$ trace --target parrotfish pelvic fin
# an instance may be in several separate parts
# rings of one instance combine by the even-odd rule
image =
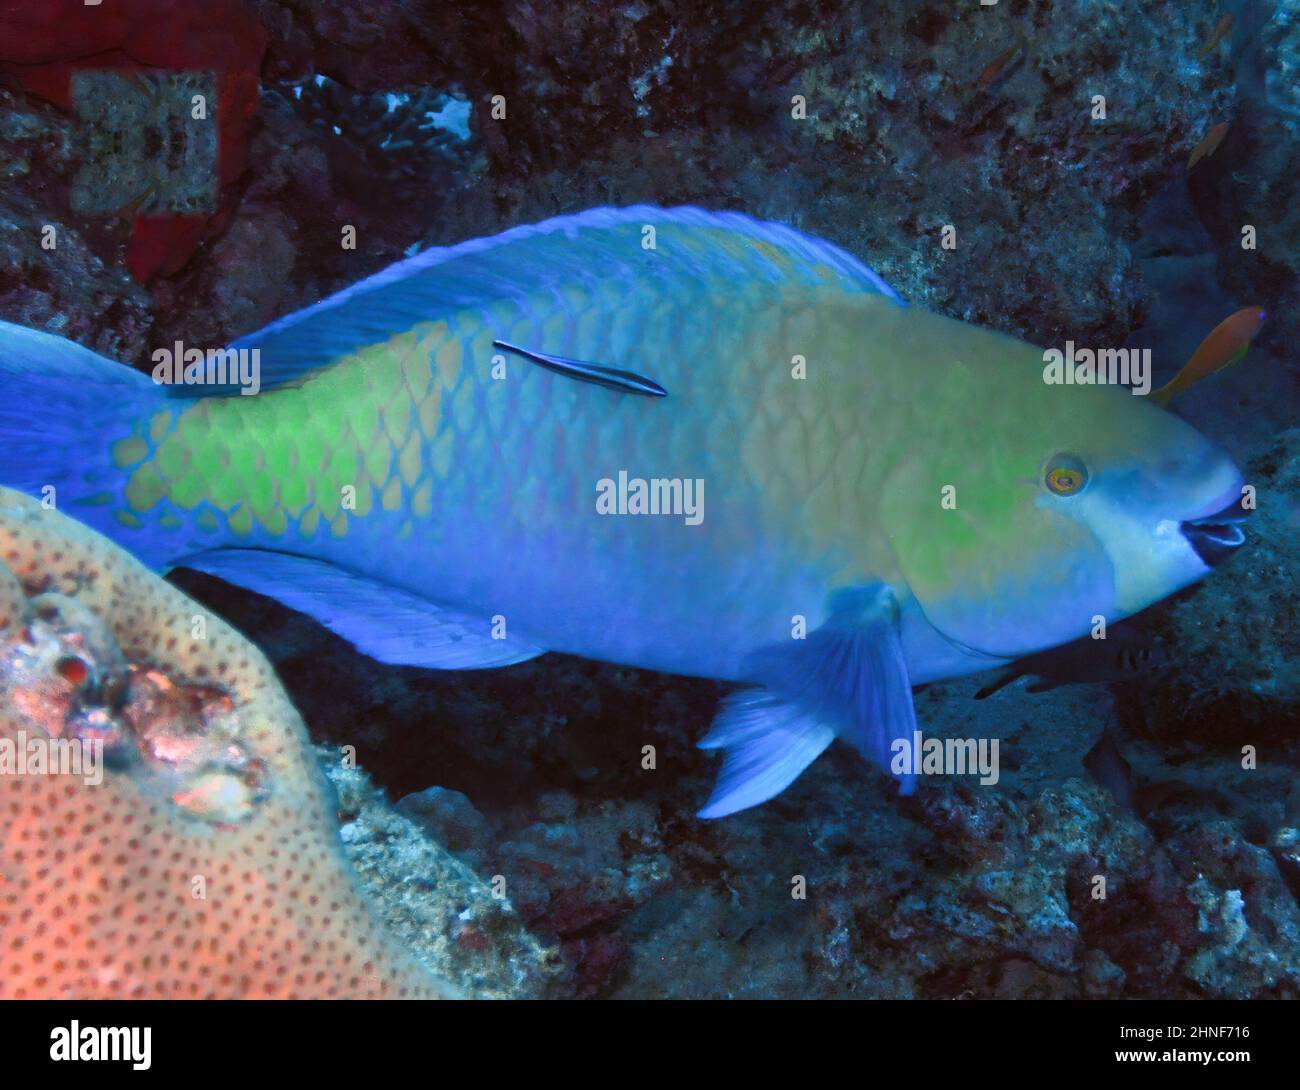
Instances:
[[[727,750],[717,784],[700,817],[721,817],[761,803],[781,792],[838,736],[853,744],[863,756],[888,771],[893,740],[912,737],[917,724],[899,630],[899,607],[893,592],[881,583],[840,591],[831,600],[831,618],[804,640],[762,648],[750,658],[750,674],[763,686],[729,696],[700,748]],[[915,789],[912,775],[900,777],[903,794]]]
[[[629,371],[615,369],[558,356],[533,351],[499,340],[493,340],[494,346],[517,354],[547,369],[572,378],[613,389],[646,396],[661,397],[667,396],[667,391],[653,380]]]

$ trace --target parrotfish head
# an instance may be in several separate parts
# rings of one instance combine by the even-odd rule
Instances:
[[[933,457],[921,450],[897,465],[886,487],[885,519],[896,560],[910,591],[929,623],[955,644],[984,653],[1012,659],[1075,639],[1146,607],[1201,578],[1244,541],[1243,480],[1228,456],[1184,421],[1120,387],[1031,385],[999,400],[972,393],[963,406],[949,406],[966,419],[946,422]]]

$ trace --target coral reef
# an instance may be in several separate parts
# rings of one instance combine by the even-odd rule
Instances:
[[[127,74],[142,88],[136,102],[145,113],[171,110],[158,86],[147,86],[157,72],[210,72],[217,96],[196,120],[213,122],[217,130],[213,186],[228,187],[244,170],[248,135],[257,104],[258,75],[266,36],[259,22],[239,0],[214,0],[202,5],[173,4],[166,0],[133,0],[104,7],[86,5],[80,0],[53,0],[39,6],[17,3],[0,4],[0,74],[33,94],[65,108],[90,106],[82,114],[87,123],[114,113],[113,99],[128,110],[129,82],[124,79],[114,91],[102,81],[78,93],[78,76],[108,72]],[[180,270],[214,224],[210,208],[198,214],[131,215],[131,236],[125,262],[139,281]],[[99,182],[112,182],[117,171],[131,172],[170,159],[166,117],[152,117],[157,147],[142,149],[135,163],[122,160],[104,164]],[[191,96],[185,93],[172,114],[190,119]]]
[[[1300,258],[1294,242],[1300,229],[1300,144],[1300,14],[1292,4],[1252,2],[1241,5],[1229,58],[1236,84],[1230,131],[1221,149],[1190,178],[1189,192],[1197,214],[1210,230],[1219,279],[1239,297],[1268,299],[1273,343],[1290,346],[1300,335]],[[1243,228],[1255,228],[1252,249],[1243,249]]]
[[[325,137],[328,146],[331,134],[348,147],[332,151],[331,159],[348,154],[363,161],[357,166],[369,177],[389,180],[423,178],[425,184],[436,182],[441,172],[445,185],[450,185],[452,168],[466,169],[461,159],[469,133],[459,134],[449,126],[467,121],[470,112],[469,105],[433,88],[421,88],[411,93],[347,93],[333,80],[319,76],[292,87],[286,95],[271,91],[283,105],[289,106]],[[446,125],[437,123],[446,114]]]
[[[1188,152],[1231,105],[1233,89],[1226,49],[1198,59],[1197,48],[1215,22],[1214,5],[1032,3],[1019,10],[926,3],[882,7],[865,20],[853,5],[771,5],[761,14],[633,4],[571,16],[559,9],[517,2],[469,13],[428,12],[394,0],[357,12],[342,2],[302,6],[261,0],[256,9],[267,34],[262,118],[246,155],[251,166],[217,260],[198,262],[156,283],[154,340],[218,344],[371,273],[418,243],[447,243],[590,204],[647,201],[730,207],[803,226],[864,256],[911,301],[1046,342],[1105,335],[1112,341],[1139,323],[1151,304],[1131,242],[1145,201],[1163,185],[1183,177]],[[379,105],[401,96],[418,106],[452,96],[471,105],[468,142],[450,161],[426,149],[411,160],[424,170],[388,169],[384,140],[412,128],[441,143],[414,111],[391,132]],[[981,85],[978,74],[1022,32],[1027,46],[991,86]],[[340,104],[337,135],[315,110],[326,96]],[[30,182],[56,194],[68,181],[43,169]],[[262,243],[296,257],[260,270]],[[1250,161],[1262,187],[1287,163]],[[220,303],[231,293],[261,304],[226,315]],[[357,231],[357,249],[342,249],[339,234],[347,224]],[[957,249],[942,249],[940,228],[957,227]],[[1107,118],[1093,118],[1093,95],[1106,96]],[[66,220],[65,209],[46,207],[42,222]],[[1126,48],[1138,39],[1161,42],[1160,50]],[[791,117],[796,94],[805,100],[806,118]],[[493,96],[503,96],[506,117],[492,117]],[[30,229],[29,213],[5,214]]]
[[[1170,647],[1169,662],[1143,680],[1028,694],[1020,683],[975,702],[983,677],[932,685],[917,695],[927,733],[1000,738],[1003,778],[994,789],[941,781],[900,802],[885,779],[837,746],[775,803],[717,824],[696,821],[714,766],[695,746],[726,686],[551,656],[492,673],[438,673],[378,666],[298,614],[208,578],[180,572],[173,582],[258,640],[306,721],[338,798],[345,852],[394,941],[466,994],[505,996],[1294,997],[1300,994],[1300,817],[1294,540],[1300,519],[1296,434],[1273,435],[1295,407],[1296,262],[1296,83],[1300,30],[1293,4],[1243,3],[1231,38],[1199,54],[1220,15],[1218,0],[1173,4],[1036,0],[1016,5],[785,3],[716,10],[682,3],[560,6],[517,0],[467,9],[384,0],[256,0],[266,38],[260,103],[248,103],[238,178],[222,178],[228,201],[200,247],[176,245],[145,294],[126,272],[132,223],[71,212],[66,199],[80,168],[76,124],[47,94],[0,91],[0,317],[60,333],[141,367],[155,344],[218,345],[359,279],[410,251],[601,203],[698,203],[795,223],[864,257],[911,302],[1046,343],[1152,344],[1169,374],[1234,305],[1262,304],[1271,315],[1251,359],[1176,406],[1239,458],[1260,495],[1249,546],[1210,581],[1140,619]],[[177,657],[149,664],[147,633],[124,637],[90,588],[73,596],[113,628],[97,645],[157,708],[156,673],[195,692],[186,714],[221,724],[209,619],[208,675],[183,678]],[[284,749],[322,876],[341,883],[342,863],[300,726]],[[208,839],[167,839],[166,861],[139,832],[119,834],[122,880],[213,872],[188,857],[215,838],[209,819],[188,815]],[[125,978],[88,977],[72,951],[18,964],[27,991],[128,994]],[[1108,728],[1147,794],[1136,811],[1088,776],[1081,761]],[[72,883],[80,901],[3,907],[53,931],[52,909],[109,926]],[[213,992],[226,967],[168,948],[170,969],[184,956],[197,993]],[[46,653],[94,625],[81,613],[47,619]],[[1188,155],[1214,125],[1230,120],[1227,139],[1188,175]],[[253,776],[246,801],[258,823],[281,796]],[[429,121],[451,104],[471,107],[462,136]],[[183,882],[174,903],[219,930],[212,900],[194,905]],[[51,687],[72,683],[31,653],[24,663]],[[169,796],[133,820],[159,836]],[[47,586],[7,587],[25,616]],[[980,75],[1024,35],[1023,45],[991,80]],[[0,819],[38,837],[29,817],[4,807]],[[1245,223],[1258,226],[1258,251],[1240,249]],[[254,651],[240,651],[256,678],[270,677]],[[65,845],[49,873],[79,864]],[[278,717],[297,722],[268,680]],[[44,224],[58,227],[57,248],[42,247]],[[945,224],[956,227],[956,250],[940,245]],[[350,745],[366,773],[338,760]]]
[[[480,865],[472,868],[451,850],[459,843],[454,834],[445,841],[430,837],[421,824],[408,819],[406,807],[393,808],[361,769],[343,759],[336,747],[317,746],[319,764],[335,789],[344,850],[379,918],[405,949],[455,985],[460,995],[477,998],[535,998],[546,994],[562,967],[555,950],[529,933],[511,904],[511,892],[500,877]],[[449,825],[439,824],[436,831],[446,833]]]
[[[433,997],[451,991],[381,931],[343,861],[321,778],[300,721],[261,655],[218,618],[211,618],[111,544],[29,498],[0,489],[0,740],[9,764],[0,781],[0,997]],[[77,764],[53,762],[59,752],[79,755]]]
[[[65,213],[51,208],[43,191],[50,177],[71,178],[76,169],[71,122],[46,105],[25,102],[0,88],[0,235],[0,306],[6,319],[66,336],[107,355],[130,362],[144,359],[153,322],[152,302],[123,267],[126,243],[125,232],[109,247],[97,223],[73,227]],[[53,246],[44,241],[46,227],[54,227]]]
[[[472,125],[488,149],[493,208],[483,208],[474,188],[446,195],[431,236],[436,242],[606,201],[679,201],[733,207],[803,226],[863,254],[910,300],[1045,341],[1130,328],[1148,305],[1129,241],[1142,201],[1181,173],[1189,150],[1231,101],[1231,78],[1220,55],[1171,66],[1159,51],[1124,48],[1137,35],[1161,40],[1164,53],[1192,58],[1213,18],[1212,7],[1038,3],[1013,12],[927,3],[880,8],[867,20],[851,5],[827,4],[812,12],[788,4],[719,14],[679,5],[631,5],[585,18],[521,2],[449,36],[411,27],[412,14],[400,3],[377,8],[365,33],[344,34],[335,19],[290,20],[295,36],[365,89],[391,89],[370,71],[364,45],[407,32],[411,43],[476,105]],[[1023,55],[989,88],[977,80],[982,67],[1021,32],[1027,37]],[[939,231],[947,223],[959,228],[958,249],[941,250]],[[1092,117],[1094,95],[1106,96],[1107,117]],[[491,117],[494,95],[506,104],[506,118]],[[802,96],[807,117],[792,118],[795,95]],[[283,48],[273,35],[271,57]]]

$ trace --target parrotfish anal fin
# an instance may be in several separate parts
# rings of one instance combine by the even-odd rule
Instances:
[[[911,741],[916,725],[912,694],[898,628],[898,607],[892,591],[878,584],[840,592],[833,598],[830,620],[803,640],[761,649],[751,658],[751,674],[764,688],[739,693],[728,699],[700,748],[722,748],[727,751],[715,790],[700,817],[720,817],[768,800],[789,785],[837,736],[853,744],[869,760],[889,770],[892,742],[899,737]],[[901,777],[903,794],[914,790],[913,776]]]
[[[691,207],[667,209],[645,206],[594,208],[447,247],[430,249],[395,264],[318,303],[298,311],[232,343],[231,349],[259,349],[259,381],[263,391],[292,383],[366,346],[382,343],[422,322],[441,321],[462,310],[481,310],[499,301],[518,301],[525,316],[533,299],[550,298],[566,287],[598,281],[615,289],[612,296],[632,298],[646,285],[677,285],[681,292],[699,294],[702,276],[771,284],[774,292],[785,286],[837,284],[843,291],[882,295],[901,306],[903,302],[877,274],[842,248],[782,224],[761,221],[736,212],[713,212]],[[174,397],[203,397],[239,391],[200,385],[168,387]],[[656,231],[655,246],[645,247],[647,228]]]
[[[494,340],[493,345],[515,353],[551,371],[579,380],[621,391],[656,397],[667,397],[667,391],[656,382],[633,372],[604,367],[594,364],[530,350],[499,340]]]
[[[499,667],[531,659],[545,651],[512,637],[492,639],[489,621],[444,608],[403,591],[320,561],[267,550],[230,548],[213,550],[181,559],[174,566],[193,568],[275,599],[295,610],[305,613],[380,662],[438,669],[475,669]]]

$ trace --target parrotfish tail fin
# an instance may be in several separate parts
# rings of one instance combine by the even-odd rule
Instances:
[[[126,473],[114,465],[110,435],[130,436],[135,421],[146,419],[151,406],[163,403],[166,393],[147,376],[60,337],[0,321],[0,482],[51,504],[109,536],[115,536],[106,504],[121,491]],[[133,539],[130,547],[139,553],[138,542]]]
[[[889,772],[894,740],[911,741],[917,724],[898,626],[898,607],[892,591],[880,584],[839,592],[832,601],[830,620],[803,640],[759,650],[751,660],[750,673],[764,687],[735,694],[725,702],[716,722],[699,746],[726,750],[717,785],[700,817],[720,817],[767,801],[785,788],[838,736],[851,743],[866,758]],[[904,795],[915,789],[912,774],[899,776]]]

